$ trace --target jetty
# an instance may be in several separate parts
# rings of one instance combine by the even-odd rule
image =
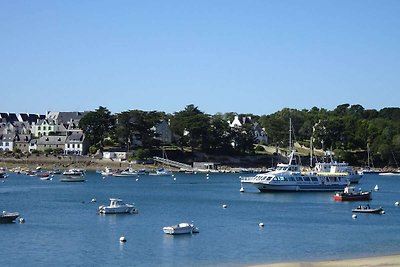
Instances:
[[[185,164],[177,161],[169,160],[170,159],[155,156],[154,155],[153,160],[159,163],[173,167],[182,169],[187,170],[191,170],[193,169],[191,165]]]

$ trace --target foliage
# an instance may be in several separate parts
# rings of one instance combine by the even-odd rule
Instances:
[[[272,143],[282,146],[288,143],[288,129],[287,122],[292,118],[294,133],[298,141],[304,141],[312,139],[314,147],[320,149],[337,151],[336,156],[342,160],[351,162],[354,155],[349,152],[353,151],[366,150],[368,142],[375,160],[382,166],[388,164],[394,164],[393,151],[400,151],[400,108],[385,108],[380,111],[372,110],[366,110],[360,105],[343,104],[338,106],[332,111],[321,109],[314,107],[310,110],[300,110],[284,109],[271,115],[261,116],[260,123],[266,130]],[[366,162],[367,154],[365,153],[365,157],[364,162]]]
[[[89,149],[89,153],[92,154],[96,154],[97,150],[98,150],[96,146],[90,146]]]
[[[115,121],[114,117],[108,109],[104,107],[100,106],[99,108],[94,111],[88,112],[84,117],[80,119],[79,124],[79,128],[82,129],[86,137],[89,141],[90,145],[94,145],[101,148],[103,147],[104,138],[113,131],[115,125]]]
[[[209,143],[210,141],[207,134],[210,127],[210,123],[209,116],[198,109],[198,108],[191,104],[191,105],[186,106],[185,110],[175,113],[171,120],[171,127],[174,132],[178,135],[179,141],[179,145],[182,147],[186,145],[190,146],[192,150],[199,147],[204,148],[202,149],[209,147]]]
[[[301,110],[286,108],[269,115],[240,114],[233,112],[210,115],[200,111],[198,107],[190,104],[180,111],[170,114],[154,111],[129,110],[113,115],[105,108],[101,107],[82,118],[79,125],[90,141],[92,153],[96,148],[104,146],[105,140],[110,140],[125,148],[133,148],[135,139],[141,141],[135,145],[141,146],[142,150],[136,150],[136,157],[145,157],[142,153],[150,154],[149,149],[160,146],[160,142],[155,139],[154,127],[162,120],[168,120],[175,139],[174,144],[181,148],[190,147],[192,151],[197,150],[219,153],[230,153],[234,152],[252,154],[254,150],[255,137],[252,123],[259,123],[268,135],[269,144],[278,147],[285,148],[289,146],[289,119],[292,121],[292,133],[293,141],[297,141],[306,147],[312,139],[313,148],[336,151],[336,159],[351,162],[366,163],[367,157],[366,149],[368,143],[375,166],[396,165],[396,156],[400,154],[400,108],[385,108],[379,111],[375,110],[367,110],[360,105],[341,104],[331,111],[322,108],[314,107],[309,110],[305,109]],[[251,118],[251,123],[246,123],[238,127],[231,127],[227,121],[233,121],[235,116],[239,116],[240,121],[244,118]],[[257,147],[257,151],[262,149]]]
[[[120,113],[116,115],[117,120],[116,127],[116,138],[120,146],[129,148],[134,146],[134,139],[139,139],[141,142],[140,146],[147,147],[151,147],[158,142],[154,139],[155,133],[153,127],[162,120],[165,119],[165,113],[161,112],[153,111],[148,112],[137,110],[131,110]]]
[[[135,151],[135,158],[138,160],[143,160],[149,157],[150,155],[150,151],[148,149],[144,149],[140,148]]]

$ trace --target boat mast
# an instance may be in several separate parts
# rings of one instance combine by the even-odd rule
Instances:
[[[292,122],[290,117],[289,120],[289,151],[292,152]]]

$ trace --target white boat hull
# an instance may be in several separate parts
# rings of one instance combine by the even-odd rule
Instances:
[[[199,231],[199,229],[192,224],[186,223],[180,223],[180,224],[169,226],[163,227],[163,232],[166,234],[174,235],[187,234],[198,233]]]
[[[257,187],[261,192],[283,191],[292,192],[307,191],[311,192],[312,191],[342,191],[346,186],[346,184],[340,185],[336,184],[332,185],[312,184],[308,185],[304,184],[298,185],[279,185],[275,184],[257,183],[253,183],[253,185]]]
[[[128,214],[126,213],[134,214],[138,213],[138,211],[134,205],[135,204],[128,204],[124,203],[121,199],[110,198],[110,205],[106,206],[103,205],[98,208],[98,212],[101,214]]]
[[[111,207],[104,207],[99,209],[99,213],[104,214],[125,214],[129,213],[134,214],[138,213],[137,209],[134,207],[121,207],[115,208]]]

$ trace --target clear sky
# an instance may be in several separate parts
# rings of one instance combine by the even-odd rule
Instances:
[[[315,106],[331,110],[343,103],[359,104],[368,109],[380,109],[384,107],[398,107],[400,99],[400,0],[394,0],[223,0],[125,0],[47,0],[0,0],[0,83],[1,97],[0,112],[19,112],[42,113],[49,111],[76,111],[93,110],[102,105],[114,113],[132,109],[164,111],[170,113],[182,110],[190,103],[207,113],[228,112],[270,114],[285,108],[309,109]]]

